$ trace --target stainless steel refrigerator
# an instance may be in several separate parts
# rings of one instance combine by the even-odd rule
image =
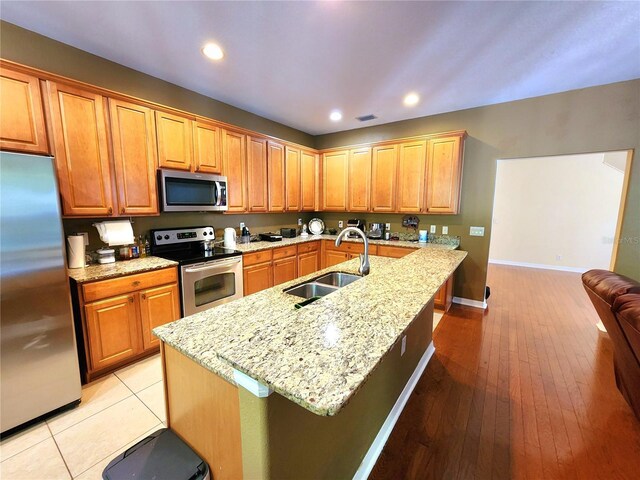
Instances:
[[[2,433],[31,420],[79,400],[82,394],[68,279],[66,272],[66,258],[57,184],[52,157],[38,156],[0,152],[0,341],[0,420]]]

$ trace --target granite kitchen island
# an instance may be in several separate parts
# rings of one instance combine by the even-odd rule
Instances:
[[[431,336],[433,317],[433,296],[466,256],[464,251],[432,248],[421,248],[399,260],[372,256],[370,274],[300,309],[294,307],[301,299],[282,291],[330,271],[357,272],[359,260],[355,259],[157,328],[153,331],[162,341],[168,424],[209,463],[214,478],[340,478],[365,477],[374,463],[407,398],[434,351]]]

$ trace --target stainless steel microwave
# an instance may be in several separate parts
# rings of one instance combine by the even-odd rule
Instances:
[[[164,169],[159,169],[158,174],[161,208],[162,212],[213,211],[224,211],[228,210],[227,197],[227,177],[218,175],[176,171]]]

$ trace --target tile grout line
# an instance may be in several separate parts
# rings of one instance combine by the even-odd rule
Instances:
[[[0,463],[4,463],[20,454],[21,454],[42,443],[51,438],[52,438],[52,436],[43,439],[17,452],[2,460]]]
[[[65,458],[54,436],[52,431],[47,422],[45,422],[45,424],[50,434],[56,448],[62,460],[69,475],[69,478],[72,479],[74,478],[72,474]]]

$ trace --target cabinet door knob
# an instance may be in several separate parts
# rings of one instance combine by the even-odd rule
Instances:
[[[129,298],[129,302],[132,303],[134,302],[134,299],[131,295]]]
[[[113,208],[111,207],[109,207],[107,213],[109,214],[107,215],[112,215],[113,213]]]
[[[143,300],[146,300],[146,294],[142,294],[141,297]]]
[[[126,208],[122,207],[121,212],[121,214],[125,214],[125,209]]]

